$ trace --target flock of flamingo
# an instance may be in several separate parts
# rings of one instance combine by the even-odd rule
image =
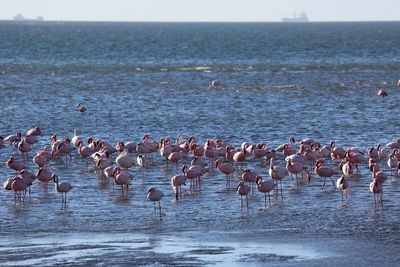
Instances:
[[[68,193],[73,187],[69,182],[59,181],[58,175],[47,168],[47,162],[55,158],[61,158],[66,164],[70,163],[73,153],[94,166],[104,179],[112,180],[115,185],[120,186],[122,195],[126,193],[133,178],[130,168],[137,166],[144,168],[151,167],[154,153],[159,153],[166,163],[176,165],[176,174],[171,179],[171,186],[177,201],[182,193],[182,186],[190,181],[190,193],[201,190],[201,177],[214,168],[223,174],[226,180],[225,188],[230,191],[232,182],[241,199],[241,211],[244,206],[244,198],[248,209],[248,196],[254,186],[264,195],[265,209],[267,209],[267,199],[270,206],[271,191],[276,197],[280,194],[283,201],[282,179],[291,175],[297,186],[304,180],[311,183],[312,173],[324,179],[322,191],[328,178],[334,187],[340,189],[342,202],[346,200],[350,177],[355,173],[359,173],[361,164],[366,161],[372,176],[368,191],[373,193],[375,205],[382,204],[383,185],[388,176],[378,162],[387,163],[387,167],[400,176],[400,139],[385,145],[371,146],[364,152],[355,147],[345,148],[337,146],[334,140],[329,145],[321,146],[319,142],[309,139],[302,140],[296,148],[294,137],[289,138],[289,142],[274,148],[263,143],[251,144],[244,142],[239,148],[219,139],[209,139],[203,144],[199,144],[195,136],[191,136],[185,140],[179,134],[173,142],[168,138],[163,138],[159,141],[149,139],[146,133],[140,142],[128,142],[118,141],[115,147],[103,139],[95,140],[91,136],[84,141],[74,128],[74,136],[59,140],[56,134],[51,135],[50,145],[34,153],[32,160],[37,167],[36,172],[28,169],[28,153],[33,153],[33,146],[39,139],[42,133],[38,126],[22,135],[20,131],[6,137],[0,137],[0,147],[13,146],[22,156],[10,155],[6,162],[7,167],[15,171],[15,175],[4,182],[4,190],[14,190],[14,198],[16,202],[23,201],[32,184],[37,179],[47,193],[49,183],[54,182],[56,191],[62,194],[62,206],[66,206]],[[253,170],[246,167],[246,162],[256,158],[262,163],[269,162],[269,178],[263,177]],[[164,196],[163,192],[152,186],[147,193],[147,198],[154,203],[154,209],[159,209],[161,218],[161,206],[160,201]],[[285,163],[280,166],[276,163],[276,158],[283,158]],[[80,103],[77,110],[84,113],[86,108]],[[178,172],[178,164],[183,164],[181,173]],[[190,158],[190,166],[186,163]]]

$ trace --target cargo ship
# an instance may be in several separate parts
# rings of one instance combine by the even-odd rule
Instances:
[[[303,12],[299,15],[301,16],[296,16],[296,14],[295,12],[292,18],[282,18],[282,22],[307,22],[309,21],[308,18],[307,14],[304,12]]]

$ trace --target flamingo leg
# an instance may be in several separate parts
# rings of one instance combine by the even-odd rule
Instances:
[[[330,177],[329,177],[333,185],[334,189],[335,191],[336,189],[335,184],[332,178]]]
[[[249,211],[249,205],[248,200],[248,196],[246,193],[246,199],[247,211]]]
[[[158,202],[159,206],[159,210],[160,218],[161,220],[161,205],[159,200]]]
[[[323,190],[326,182],[326,177],[325,177],[323,185],[321,189],[322,190]]]

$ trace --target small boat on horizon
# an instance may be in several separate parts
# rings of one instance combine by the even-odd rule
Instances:
[[[42,21],[45,19],[41,16],[37,16],[37,17],[33,19],[25,17],[20,13],[16,14],[18,15],[13,16],[13,20],[16,21]]]
[[[296,16],[296,15],[295,11],[292,18],[282,18],[282,22],[309,22],[307,14],[304,12],[301,13],[300,16]]]

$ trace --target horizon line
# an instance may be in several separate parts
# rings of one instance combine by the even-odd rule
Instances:
[[[294,24],[322,23],[326,22],[329,23],[340,23],[345,22],[343,23],[354,22],[400,22],[400,20],[311,20],[304,22],[284,22],[281,20],[253,20],[255,21],[249,20],[228,20],[224,21],[204,20],[178,20],[174,21],[170,20],[62,20],[64,19],[58,20],[50,20],[42,19],[44,20],[28,19],[21,20],[7,19],[0,19],[0,21],[13,22],[19,23],[26,22],[36,22],[40,23],[51,22],[84,22],[115,23],[271,23]]]

